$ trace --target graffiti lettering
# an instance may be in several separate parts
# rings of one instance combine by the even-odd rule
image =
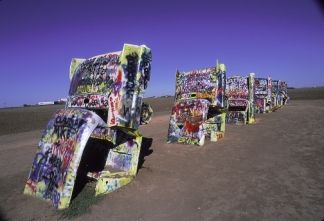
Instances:
[[[140,84],[143,85],[144,89],[148,88],[147,87],[147,85],[150,79],[151,66],[152,56],[151,52],[147,53],[143,53],[141,58],[140,69],[140,70],[143,74],[143,75],[140,81]]]
[[[118,173],[105,170],[97,172],[98,185],[96,189],[96,194],[107,193],[102,181],[106,179],[111,181],[112,186],[108,187],[108,191],[112,191],[130,182],[136,174],[142,139],[137,130],[141,120],[143,93],[150,79],[151,61],[151,50],[145,46],[139,46],[125,44],[123,51],[101,55],[87,59],[72,59],[70,71],[71,83],[66,108],[58,111],[49,122],[39,143],[39,149],[34,159],[31,171],[25,187],[24,193],[51,200],[54,206],[61,209],[68,207],[70,202],[78,170],[85,167],[79,167],[83,152],[87,154],[86,143],[99,142],[91,151],[97,148],[103,158],[98,160],[103,162],[107,161],[105,166],[112,166]],[[147,113],[145,121],[150,121]],[[107,151],[102,155],[101,149]],[[91,135],[91,142],[87,141]],[[90,167],[88,162],[84,163]],[[124,135],[120,135],[121,130]],[[106,145],[104,149],[100,147]],[[105,173],[105,177],[100,176]],[[148,113],[152,110],[148,109]]]
[[[65,139],[69,139],[70,137],[75,135],[78,131],[79,126],[84,123],[82,119],[78,119],[76,116],[72,115],[72,116],[68,118],[65,116],[57,116],[54,123],[54,133],[57,134],[58,137]]]
[[[116,72],[119,62],[119,54],[108,54],[108,55],[91,58],[86,60],[80,64],[76,71],[72,80],[69,94],[72,95],[78,94],[93,93],[105,93],[109,92],[110,86],[113,82],[112,75]]]

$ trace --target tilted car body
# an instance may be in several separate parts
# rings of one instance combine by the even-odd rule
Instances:
[[[282,106],[281,103],[281,98],[280,94],[279,87],[281,81],[279,80],[272,80],[272,96],[271,100],[272,106],[272,111],[274,111],[281,107]]]
[[[266,113],[271,111],[272,107],[272,81],[270,77],[266,78],[255,78],[254,98],[255,110],[256,113]]]
[[[247,77],[238,76],[234,76],[227,79],[226,84],[226,90],[225,95],[227,100],[228,106],[226,117],[226,123],[243,124],[251,124],[255,122],[254,111],[254,73],[250,73]]]
[[[111,192],[130,182],[136,175],[142,140],[142,136],[137,130],[141,122],[143,95],[150,79],[151,61],[151,50],[143,45],[139,46],[135,45],[125,44],[122,51],[104,54],[87,59],[72,59],[70,70],[70,76],[71,82],[66,107],[57,111],[49,122],[41,138],[24,191],[24,193],[38,197],[52,202],[55,208],[62,209],[69,207],[75,186],[79,179],[88,176],[97,180],[96,187],[96,195]]]
[[[168,143],[179,143],[199,145],[202,146],[205,141],[205,137],[210,137],[211,141],[216,141],[224,136],[225,130],[226,103],[224,99],[224,95],[226,83],[226,68],[224,64],[218,64],[214,67],[186,72],[177,71],[176,76],[176,85],[175,102],[172,108],[167,139]]]
[[[286,82],[284,81],[280,81],[279,84],[279,96],[280,98],[279,105],[286,105],[289,99],[288,92],[288,86]]]
[[[272,110],[275,110],[281,107],[286,104],[289,98],[288,95],[287,88],[287,84],[285,81],[277,80],[272,80]]]

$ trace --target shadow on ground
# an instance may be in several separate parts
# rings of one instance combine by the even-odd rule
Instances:
[[[154,139],[150,138],[143,137],[142,142],[141,150],[139,158],[138,166],[138,170],[144,167],[143,166],[143,165],[145,161],[145,157],[150,155],[154,152],[152,151],[154,150],[150,149],[152,145],[153,141],[153,140]]]
[[[2,221],[6,221],[7,220],[4,215],[1,208],[0,209],[0,220]]]
[[[90,138],[86,146],[81,159],[73,192],[70,206],[66,209],[61,212],[61,218],[67,218],[69,219],[77,217],[88,212],[90,207],[94,204],[100,201],[105,196],[95,196],[95,192],[96,180],[91,178],[87,177],[87,173],[91,171],[96,171],[98,172],[103,170],[105,166],[106,159],[108,155],[109,151],[114,146],[110,142],[103,140],[94,139]],[[153,142],[152,138],[143,137],[142,142],[138,165],[138,170],[142,168],[145,161],[145,158],[153,153],[153,149],[150,149]]]

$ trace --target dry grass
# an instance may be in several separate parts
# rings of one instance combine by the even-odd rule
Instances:
[[[44,129],[48,121],[56,110],[65,107],[62,105],[50,105],[48,106],[38,106],[26,107],[8,108],[0,109],[0,135],[31,131],[32,130],[39,130]],[[324,99],[324,87],[319,88],[310,88],[290,89],[288,92],[290,99],[295,100],[305,100]],[[148,103],[152,106],[154,112],[153,116],[159,116],[165,114],[170,114],[172,105],[174,101],[174,97],[164,97],[160,98],[147,98],[143,100]]]
[[[27,132],[27,131],[44,129],[48,121],[57,109],[60,109],[64,107],[63,105],[51,105],[47,106],[38,106],[24,107],[8,108],[0,109],[0,135],[10,134],[22,132]]]
[[[45,128],[47,123],[56,110],[60,109],[65,107],[62,105],[50,105],[46,106],[34,106],[26,107],[6,108],[0,109],[0,135],[10,134],[30,131],[33,130],[40,130]],[[145,99],[145,102],[149,103],[152,107],[154,111],[154,117],[163,114],[169,114],[173,103],[173,97],[168,97],[166,98],[149,98]]]
[[[324,99],[324,87],[318,87],[316,88],[306,88],[290,89],[288,90],[288,94],[291,100],[311,100]]]

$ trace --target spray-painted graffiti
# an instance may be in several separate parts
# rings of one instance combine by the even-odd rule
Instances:
[[[226,69],[224,64],[217,64],[216,67],[186,72],[177,72],[176,77],[176,84],[175,103],[172,109],[168,133],[168,143],[183,143],[199,145],[203,145],[206,136],[211,138],[212,141],[216,141],[220,138],[224,136],[225,128],[225,105],[224,96],[226,76]]]
[[[258,113],[263,113],[270,112],[272,108],[272,81],[270,77],[266,78],[255,78],[254,96],[255,104],[255,112]]]
[[[118,134],[118,139],[124,140],[119,145],[120,141],[116,142],[116,146],[109,152],[106,163],[106,169],[100,172],[99,175],[96,187],[96,195],[111,192],[119,188],[124,185],[128,184],[133,179],[137,172],[138,164],[138,160],[140,152],[140,148],[142,141],[142,137],[138,136],[134,138],[126,134]]]
[[[230,99],[232,100],[228,100],[228,105],[231,107],[247,107],[249,102],[247,101],[249,100],[243,99],[234,99],[236,100]]]
[[[108,108],[109,104],[108,99],[106,96],[100,95],[79,95],[77,96],[70,96],[68,99],[68,103],[66,104],[70,107],[77,107],[101,109]]]
[[[76,69],[72,79],[70,88],[69,95],[84,94],[105,94],[109,93],[111,89],[111,85],[115,82],[115,79],[119,61],[119,53],[111,53],[99,56],[84,60]]]
[[[226,123],[244,124],[248,123],[249,124],[254,122],[254,105],[253,107],[254,99],[254,75],[252,72],[248,77],[234,76],[227,79],[226,86],[226,90],[225,94],[227,99],[228,105],[228,109],[226,119]]]
[[[279,84],[280,80],[272,80],[272,91],[271,102],[272,110],[274,110],[278,109],[281,105],[280,106],[281,102],[280,100],[281,98],[279,92]]]
[[[216,114],[213,114],[211,117],[207,115],[207,118],[209,118],[205,121],[203,126],[206,134],[210,139],[212,141],[216,141],[224,137],[225,127],[226,112],[218,112],[217,108],[216,110]]]
[[[226,85],[226,96],[230,99],[235,99],[237,98],[242,99],[248,99],[248,94],[249,94],[247,78],[246,77],[234,76],[235,77],[227,78]]]
[[[153,110],[151,106],[147,103],[144,103],[143,101],[142,108],[141,117],[140,122],[141,120],[141,124],[148,124],[151,120],[153,112]]]
[[[227,114],[227,120],[229,123],[240,124],[246,124],[247,122],[247,115],[246,117],[247,112],[245,111],[229,111]]]
[[[171,142],[187,143],[191,144],[202,145],[204,142],[205,135],[203,129],[203,124],[207,117],[209,102],[205,100],[199,99],[187,99],[176,103],[172,110],[169,129],[168,141]]]
[[[286,82],[284,81],[280,81],[279,84],[279,89],[280,99],[280,103],[281,105],[285,105],[289,99],[288,92],[288,87]]]
[[[106,140],[112,142],[114,142],[116,133],[115,132],[115,131],[108,127],[101,127],[97,126],[93,131],[91,135],[91,138],[101,139],[102,140]]]
[[[208,68],[199,70],[195,70],[190,72],[177,72],[176,77],[176,91],[175,98],[176,100],[185,99],[205,99],[210,101],[212,105],[216,105],[223,108],[224,106],[224,90],[226,77],[224,77],[226,72],[225,71],[225,66],[220,63],[218,67]],[[223,67],[222,71],[219,66]]]
[[[56,208],[62,209],[69,206],[81,158],[90,138],[106,145],[106,152],[105,167],[99,170],[86,171],[98,180],[95,194],[107,193],[129,183],[136,175],[142,137],[137,130],[141,122],[143,95],[150,78],[151,62],[151,50],[145,46],[139,46],[125,44],[123,51],[96,56],[89,59],[73,59],[70,68],[70,74],[71,84],[66,108],[58,111],[50,121],[39,143],[39,149],[34,159],[32,167],[24,192],[47,200],[51,200]],[[148,109],[148,113],[143,121],[149,122],[153,109]],[[113,168],[112,171],[106,168]]]
[[[268,80],[264,78],[255,78],[255,95],[265,95],[265,97],[268,93]]]
[[[183,72],[177,72],[177,82],[176,99],[187,98],[191,98],[186,96],[188,96],[188,94],[195,93],[196,96],[200,96],[200,98],[204,96],[204,94],[208,98],[214,98],[216,94],[216,89],[215,84],[217,79],[213,78],[214,72],[216,72],[215,68],[207,68],[209,69],[197,70],[193,71],[189,73]]]
[[[38,151],[34,159],[32,167],[24,192],[28,194],[35,195],[52,201],[54,206],[58,208],[63,208],[67,206],[72,194],[71,189],[73,187],[76,174],[77,165],[80,159],[78,159],[82,153],[85,144],[91,133],[98,124],[102,125],[103,121],[97,116],[88,111],[79,109],[62,109],[57,112],[49,123],[39,143]],[[66,184],[70,181],[69,185]]]

